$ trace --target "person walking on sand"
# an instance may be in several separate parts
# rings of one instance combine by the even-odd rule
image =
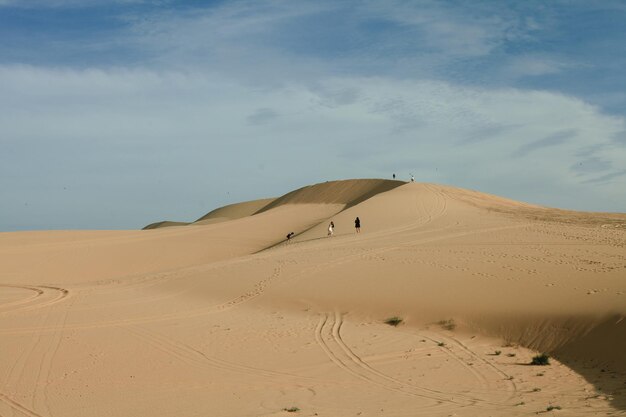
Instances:
[[[355,227],[357,235],[359,232],[360,234],[360,221],[359,217],[356,217],[355,222]]]
[[[334,223],[335,222],[331,221],[328,227],[328,236],[333,236],[334,230]]]

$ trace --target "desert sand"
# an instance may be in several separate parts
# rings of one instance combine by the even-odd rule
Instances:
[[[137,231],[44,231],[0,233],[0,416],[58,417],[115,416],[525,416],[537,415],[586,416],[626,415],[626,214],[571,212],[526,204],[482,193],[441,185],[380,180],[333,181],[303,188],[280,197],[231,205],[215,210],[192,223],[160,222]],[[551,358],[548,366],[529,366],[533,357],[545,351]],[[332,219],[336,235],[327,238],[326,227]],[[354,218],[361,218],[361,233],[355,234]],[[402,320],[396,327],[385,323],[392,316]],[[296,237],[286,242],[286,233],[294,232]]]

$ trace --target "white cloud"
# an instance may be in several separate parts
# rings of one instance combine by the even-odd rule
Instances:
[[[490,4],[487,11],[481,9],[478,3],[469,3],[464,7],[454,7],[435,1],[409,2],[398,0],[393,0],[383,3],[373,1],[367,2],[367,9],[370,15],[385,18],[418,31],[418,37],[422,49],[428,53],[442,55],[450,58],[486,56],[506,42],[532,38],[532,34],[542,27],[536,20],[522,17],[508,11],[506,7],[502,8],[497,4]]]
[[[581,67],[581,65],[564,59],[558,59],[554,57],[531,55],[519,55],[508,58],[502,66],[503,76],[509,78],[534,77],[539,76],[559,74],[565,71]]]
[[[259,2],[244,1],[228,3],[210,8],[179,12],[174,9],[166,12],[128,17],[131,32],[124,34],[123,43],[151,55],[154,63],[167,68],[208,68],[212,71],[220,71],[259,83],[275,83],[281,79],[302,81],[314,79],[321,75],[342,73],[361,74],[409,74],[413,77],[434,77],[446,66],[464,59],[487,57],[507,42],[529,39],[540,26],[535,20],[499,9],[490,13],[476,12],[470,7],[460,10],[435,2],[362,2],[355,8],[341,3],[325,1],[310,3],[279,1]],[[383,34],[366,27],[373,22],[388,24]],[[545,71],[538,62],[528,62],[531,71]],[[336,18],[337,24],[322,25],[325,19]],[[331,56],[323,55],[331,49]]]
[[[625,130],[624,119],[607,115],[577,99],[553,93],[504,89],[469,88],[438,81],[401,81],[380,77],[332,77],[319,80],[316,86],[294,82],[276,89],[252,89],[247,85],[222,75],[141,70],[53,70],[14,66],[0,68],[0,119],[2,195],[21,196],[2,208],[0,229],[6,230],[25,199],[40,216],[52,207],[64,205],[54,187],[81,188],[83,204],[67,209],[80,227],[95,226],[106,217],[100,213],[110,200],[126,206],[131,213],[124,220],[129,228],[165,217],[192,219],[220,203],[276,195],[302,185],[333,178],[387,176],[393,171],[417,173],[420,180],[445,182],[556,206],[625,211],[623,191],[626,181],[615,168],[626,166],[626,149],[612,139]],[[593,146],[593,157],[604,162],[581,171],[571,168],[584,160],[580,151]],[[534,151],[518,153],[524,146]]]

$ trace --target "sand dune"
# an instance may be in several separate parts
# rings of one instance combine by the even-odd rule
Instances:
[[[228,205],[211,211],[197,220],[193,224],[197,225],[204,224],[208,224],[211,222],[229,220],[233,220],[252,215],[274,201],[274,198],[269,198],[267,199],[263,199]]]
[[[301,188],[276,199],[261,209],[256,212],[259,213],[287,204],[342,204],[346,207],[351,207],[376,195],[393,189],[404,184],[404,182],[387,180],[373,179],[367,180],[355,180],[331,181]]]
[[[278,416],[285,415],[328,416],[526,416],[558,406],[562,415],[614,415],[626,413],[626,278],[626,214],[572,212],[526,204],[482,193],[440,185],[377,180],[332,181],[300,189],[281,197],[232,205],[212,211],[190,226],[167,227],[146,231],[88,231],[0,233],[0,416],[92,416],[111,415],[156,416]],[[526,365],[539,351],[552,354],[551,365],[540,367]],[[403,320],[396,328],[383,322],[394,315]],[[336,224],[335,237],[325,236],[329,220]],[[354,217],[362,220],[362,234],[354,233]],[[284,240],[288,231],[297,233],[290,242]]]
[[[233,220],[252,215],[259,210],[276,199],[272,198],[267,198],[269,199],[264,199],[232,204],[215,209],[193,222],[161,221],[149,224],[142,229],[145,230],[151,230],[166,227],[192,225],[205,225],[224,221]]]
[[[379,193],[388,191],[405,183],[404,182],[378,179],[371,179],[367,180],[355,180],[331,181],[301,188],[277,198],[262,199],[232,204],[213,210],[192,223],[168,221],[162,221],[150,224],[144,227],[145,230],[182,225],[204,225],[229,220],[233,220],[261,213],[287,204],[332,204],[347,207],[358,204]]]

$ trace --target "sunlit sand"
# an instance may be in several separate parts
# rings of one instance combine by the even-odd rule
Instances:
[[[350,180],[317,184],[276,198],[236,204],[217,209],[193,223],[157,223],[144,231],[49,231],[0,233],[0,416],[405,416],[528,416],[547,412],[566,416],[624,414],[626,406],[626,215],[555,210],[448,186],[380,180]],[[551,357],[549,366],[530,366],[533,357],[545,352]],[[361,218],[361,234],[355,234],[354,218]],[[327,237],[328,222],[335,222],[334,236]],[[384,322],[393,316],[400,320],[395,327]]]

